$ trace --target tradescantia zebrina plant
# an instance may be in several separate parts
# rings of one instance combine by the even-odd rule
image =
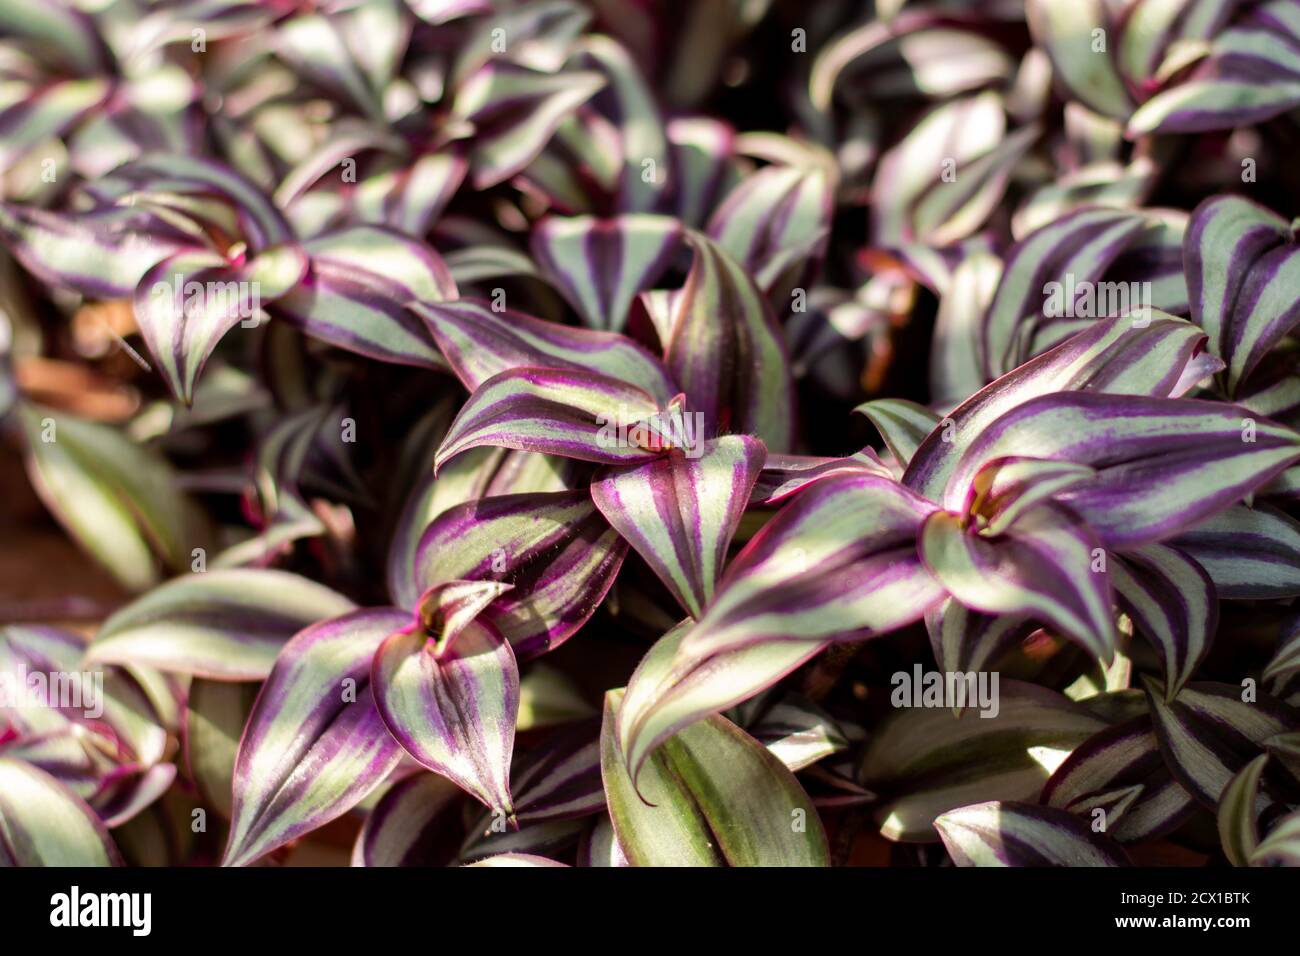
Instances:
[[[1300,864],[1300,176],[1292,159],[1300,114],[1300,1],[676,3],[621,0],[350,0],[298,3],[8,0],[0,6],[0,420],[7,449],[0,628],[0,863],[22,865],[1122,865],[1267,866]]]

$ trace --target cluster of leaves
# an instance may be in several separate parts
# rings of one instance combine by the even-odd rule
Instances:
[[[1279,208],[1300,193],[1293,160],[1300,107],[1300,3],[1295,0],[759,1],[534,0],[6,0],[0,7],[0,242],[5,246],[0,414],[37,492],[65,530],[133,596],[85,636],[50,618],[0,629],[0,676],[65,675],[72,696],[0,711],[0,863],[280,862],[344,834],[359,865],[1123,864],[1140,861],[1300,864],[1300,471],[1300,236]],[[92,415],[34,373],[54,362],[112,379],[128,410]],[[899,676],[997,676],[992,708],[896,695]],[[1096,291],[1140,289],[1120,306]]]

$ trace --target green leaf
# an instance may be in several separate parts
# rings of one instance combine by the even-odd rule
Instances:
[[[132,590],[144,590],[160,580],[158,560],[175,571],[190,567],[192,549],[207,545],[205,528],[190,499],[179,490],[170,466],[157,454],[128,440],[119,430],[25,403],[19,407],[19,417],[27,437],[28,470],[38,494],[69,533],[126,587]]]
[[[623,691],[610,691],[606,696],[601,746],[602,773],[616,837],[633,865],[827,866],[829,859],[825,834],[812,802],[792,774],[770,751],[726,719],[715,714],[677,733],[649,757],[634,786],[617,740],[616,715]]]

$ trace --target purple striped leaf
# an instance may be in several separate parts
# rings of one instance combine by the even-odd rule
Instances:
[[[45,4],[37,0],[12,0],[0,10],[0,33],[23,40],[44,58],[44,62],[72,73],[84,71],[107,73],[112,69],[113,57],[90,14],[74,6]]]
[[[322,341],[377,360],[440,370],[447,367],[423,323],[405,307],[417,303],[436,303],[458,298],[457,287],[445,263],[428,245],[410,236],[386,227],[369,225],[348,227],[313,239],[302,246],[311,260],[308,276],[298,288],[274,304],[272,313]]]
[[[616,208],[622,212],[647,212],[659,207],[662,196],[669,191],[671,172],[669,168],[670,152],[666,133],[654,91],[646,80],[640,67],[623,45],[610,38],[597,33],[583,36],[576,44],[575,64],[605,78],[605,88],[596,106],[609,114],[612,121],[618,124],[621,166],[617,180]]]
[[[1169,543],[1185,553],[1208,573],[1220,598],[1238,600],[1254,600],[1300,596],[1300,523],[1285,513],[1261,503],[1251,507],[1241,504],[1233,505],[1182,533]]]
[[[666,633],[646,654],[630,679],[617,713],[618,748],[625,755],[632,778],[637,779],[650,753],[671,735],[705,717],[720,712],[761,692],[816,655],[829,644],[823,640],[799,640],[769,641],[732,650],[696,655],[682,651],[682,641],[689,633],[692,625],[689,619]]]
[[[1185,240],[1185,254],[1192,319],[1208,332],[1210,348],[1226,362],[1224,376],[1229,394],[1234,394],[1263,358],[1300,320],[1300,306],[1293,292],[1300,279],[1300,248],[1289,225],[1283,219],[1251,201],[1233,196],[1218,196],[1205,201],[1194,211]]]
[[[569,0],[546,0],[513,9],[493,9],[493,3],[474,0],[421,0],[416,9],[418,15],[440,25],[456,17],[485,13],[494,15],[464,25],[470,29],[459,48],[449,76],[457,82],[485,62],[497,58],[498,34],[494,32],[499,26],[510,39],[510,60],[552,73],[564,65],[573,43],[590,21],[591,13]]]
[[[730,171],[729,163],[735,148],[735,130],[728,124],[710,117],[692,116],[669,119],[666,128],[677,187],[670,194],[671,209],[680,221],[692,228],[703,228],[710,212],[714,207]]]
[[[383,794],[368,815],[353,849],[352,865],[368,867],[405,867],[446,865],[454,856],[464,793],[455,784],[438,774],[417,772],[395,781]]]
[[[78,215],[68,215],[0,203],[0,239],[27,271],[50,287],[69,289],[95,299],[112,299],[130,296],[143,276],[159,262],[188,245],[187,237],[164,225],[154,213],[144,209],[111,209]]]
[[[857,639],[882,634],[920,619],[928,608],[943,596],[943,589],[921,563],[914,544],[923,520],[935,507],[888,479],[868,474],[846,474],[825,478],[795,498],[745,546],[727,569],[711,606],[682,644],[681,653],[696,657],[752,646],[768,641]]]
[[[950,810],[935,819],[935,827],[957,866],[1014,867],[1068,866],[1075,867],[1111,867],[1132,865],[1121,846],[1092,829],[1088,822],[1067,811],[1020,802],[993,801]]]
[[[440,218],[445,208],[458,191],[468,171],[468,162],[454,143],[447,148],[421,155],[409,163],[367,177],[359,183],[352,198],[356,216],[366,222],[385,225],[412,236],[425,236]]]
[[[1247,866],[1260,841],[1256,807],[1260,804],[1260,781],[1269,758],[1266,752],[1253,759],[1235,775],[1223,791],[1217,811],[1217,822],[1220,839],[1225,855],[1233,866]]]
[[[282,570],[213,570],[176,579],[154,589],[106,619],[87,651],[88,660],[110,663],[143,665],[215,680],[265,680],[282,646],[295,634],[317,621],[342,615],[356,608],[353,602],[316,582]]]
[[[463,863],[500,854],[534,854],[550,858],[571,854],[585,831],[587,823],[578,819],[550,820],[511,830],[500,817],[488,817],[492,821],[473,830],[462,846],[458,859]]]
[[[219,341],[236,325],[257,318],[262,301],[269,303],[286,294],[305,277],[308,261],[302,249],[294,244],[267,249],[244,264],[235,265],[213,252],[199,249],[179,252],[157,264],[143,275],[134,293],[135,320],[170,389],[181,401],[191,405],[196,380]]]
[[[924,440],[910,461],[902,481],[910,488],[933,499],[942,501],[952,472],[963,453],[997,418],[1031,399],[1064,391],[1087,390],[1111,393],[1176,397],[1219,366],[1204,367],[1198,360],[1205,342],[1204,332],[1184,320],[1156,316],[1147,327],[1139,327],[1130,319],[1119,317],[1098,320],[1063,343],[1003,376],[973,395],[947,416],[942,425]]]
[[[577,70],[548,74],[497,59],[484,65],[467,78],[457,91],[452,109],[456,118],[473,124],[475,130],[471,151],[471,177],[475,189],[483,190],[503,182],[522,170],[539,154],[564,118],[605,86],[605,80],[599,72]]]
[[[767,749],[724,718],[714,715],[679,732],[651,756],[634,785],[615,729],[621,691],[609,691],[606,696],[601,742],[601,771],[616,839],[633,865],[742,866],[824,866],[829,864],[826,838],[814,805],[790,771]]]
[[[993,212],[1006,190],[1014,167],[1041,132],[1034,125],[1006,134],[1006,120],[1001,95],[987,91],[941,104],[915,124],[901,142],[882,156],[872,183],[872,194],[889,200],[873,206],[873,237],[878,246],[893,247],[917,241],[932,246],[947,246],[976,232]]]
[[[177,765],[171,763],[158,763],[151,766],[129,765],[122,767],[105,781],[92,799],[92,805],[108,829],[116,829],[128,823],[159,800],[170,790],[178,775]]]
[[[437,303],[456,299],[458,294],[456,286],[444,262],[430,246],[416,238],[392,228],[376,225],[360,225],[337,230],[311,239],[303,245],[314,263],[327,262],[340,268],[383,278],[398,286],[403,304],[414,302]]]
[[[0,170],[7,170],[26,154],[51,140],[64,135],[93,111],[100,108],[113,91],[113,83],[103,78],[58,81],[46,86],[30,89],[25,96],[0,111]]]
[[[1015,72],[1015,59],[993,38],[973,27],[953,22],[939,11],[915,10],[868,20],[831,40],[818,54],[809,81],[809,95],[815,108],[826,113],[836,98],[863,105],[890,96],[902,94],[920,95],[942,100],[956,94],[1007,83]]]
[[[1180,209],[1143,209],[1146,225],[1112,262],[1105,274],[1105,281],[1120,283],[1149,283],[1150,307],[1177,316],[1190,315],[1188,284],[1184,269],[1183,245],[1191,217]]]
[[[977,471],[998,457],[1022,455],[1094,466],[1097,478],[1058,496],[1084,519],[1108,548],[1136,547],[1172,536],[1223,509],[1260,486],[1300,458],[1300,434],[1234,406],[1217,402],[1101,394],[1094,392],[1065,392],[1027,400],[985,427],[965,451],[950,477],[945,497],[950,508],[960,506]]]
[[[687,397],[687,409],[703,414],[711,432],[753,433],[775,452],[786,452],[794,438],[794,397],[789,359],[771,310],[751,278],[732,257],[704,235],[690,231],[686,235],[696,254],[684,287],[673,303],[670,339],[665,343],[665,365]]]
[[[745,702],[733,711],[732,719],[775,755],[791,772],[798,772],[836,754],[845,752],[851,745],[851,739],[861,739],[863,730],[848,724],[853,736],[832,716],[809,699],[791,693],[775,700],[776,691]]]
[[[414,607],[421,594],[415,579],[417,551],[421,537],[435,518],[452,506],[476,499],[501,495],[569,490],[573,462],[565,459],[495,448],[480,448],[462,455],[445,465],[436,478],[430,469],[411,491],[397,523],[390,546],[387,569],[390,595],[397,606]]]
[[[571,492],[516,494],[485,498],[448,508],[432,522],[422,537],[416,556],[416,580],[423,589],[450,581],[498,581],[513,584],[513,589],[497,598],[482,614],[482,619],[496,627],[513,646],[516,656],[523,661],[560,645],[590,618],[611,586],[626,553],[626,545],[599,513],[586,490]]]
[[[904,708],[889,716],[869,740],[863,753],[860,782],[881,797],[873,815],[885,838],[910,842],[933,842],[937,837],[933,823],[939,815],[977,800],[1035,800],[1052,771],[1069,752],[1106,726],[1084,707],[1049,689],[1012,680],[999,680],[996,715],[983,718],[975,707],[967,707],[959,718],[949,708]]]
[[[1279,637],[1276,649],[1261,675],[1264,680],[1270,682],[1276,692],[1280,692],[1285,686],[1300,670],[1300,618],[1293,612],[1284,622]]]
[[[1131,139],[1150,133],[1181,133],[1238,128],[1262,122],[1300,105],[1300,21],[1291,0],[1275,0],[1247,10],[1237,22],[1210,40],[1206,54],[1181,81],[1161,91],[1141,106],[1129,120],[1127,134]],[[1214,22],[1203,16],[1188,19],[1201,28],[1190,35],[1208,38],[1232,5],[1220,2],[1207,4],[1200,13],[1210,12]],[[1171,61],[1178,67],[1178,47],[1174,47],[1160,70],[1165,73]]]
[[[990,671],[1001,656],[1032,633],[1037,627],[1030,619],[1014,616],[981,614],[950,598],[928,612],[925,621],[933,654],[940,670],[947,672]]]
[[[620,331],[626,326],[628,312],[637,295],[657,282],[678,248],[681,235],[680,223],[669,217],[634,213],[611,219],[548,217],[537,225],[530,240],[532,254],[544,271],[590,328]]]
[[[1151,643],[1163,661],[1166,702],[1171,702],[1194,673],[1207,654],[1218,626],[1218,597],[1211,577],[1189,556],[1175,547],[1154,544],[1127,551],[1114,559],[1110,569],[1119,605],[1132,620],[1136,630]]]
[[[465,300],[460,302],[415,306],[415,311],[421,315],[460,381],[472,392],[501,372],[526,367],[547,368],[599,373],[643,390],[665,405],[678,391],[660,362],[642,347],[620,334],[568,327],[509,310],[499,312],[480,302]]]
[[[1126,19],[1117,54],[1118,67],[1130,83],[1137,85],[1155,76],[1174,45],[1181,41],[1209,39],[1219,32],[1231,15],[1238,0],[1202,0],[1195,3],[1146,3],[1134,8]]]
[[[833,186],[825,169],[768,166],[744,178],[715,209],[705,232],[750,274],[778,311],[789,305],[791,289],[803,286],[824,257],[833,206]]]
[[[320,85],[342,99],[354,109],[369,117],[383,119],[383,109],[378,93],[360,69],[349,49],[340,22],[336,19],[312,13],[305,13],[283,21],[274,32],[275,49],[279,56],[304,79]]]
[[[926,517],[917,546],[928,569],[954,598],[969,608],[986,614],[1027,615],[1046,622],[1108,663],[1114,654],[1115,640],[1110,577],[1095,561],[1102,548],[1091,531],[1066,509],[1047,504],[1030,509],[1001,534],[989,536],[966,529],[963,517],[939,510]]]
[[[422,626],[409,627],[387,636],[374,655],[371,685],[377,709],[389,731],[408,753],[427,768],[444,775],[500,815],[512,819],[514,811],[508,780],[519,700],[519,671],[510,645],[492,625],[470,617],[447,643],[442,643],[449,630],[428,631]]]
[[[6,836],[0,843],[0,867],[97,867],[121,865],[121,858],[105,824],[85,802],[47,773],[28,763],[0,757],[0,831]]]
[[[349,159],[353,159],[368,149],[398,158],[405,152],[403,140],[379,125],[352,117],[344,117],[331,125],[325,139],[288,171],[275,190],[273,198],[279,207],[290,209],[293,216],[295,205],[311,188]],[[300,232],[306,234],[316,230],[302,228],[304,223],[296,221]],[[312,199],[321,198],[318,192]]]
[[[952,271],[947,287],[940,296],[931,350],[930,377],[933,399],[938,407],[950,407],[959,404],[979,390],[987,381],[981,356],[982,320],[998,288],[1003,266],[1000,259],[988,251],[976,250],[965,256]]]
[[[542,744],[529,750],[520,761],[512,777],[512,791],[515,797],[516,814],[521,824],[586,816],[600,811],[606,803],[600,774],[599,723],[593,718],[567,727],[554,733]]]
[[[643,557],[688,614],[698,619],[713,595],[733,535],[747,504],[766,453],[761,442],[748,436],[729,436],[705,442],[697,456],[672,452],[644,464],[611,470],[591,484],[592,499],[606,519]]]
[[[1123,843],[1137,843],[1158,837],[1179,827],[1196,809],[1196,801],[1170,773],[1162,754],[1149,715],[1143,714],[1100,731],[1078,745],[1055,770],[1042,789],[1041,800],[1043,804],[1088,816],[1099,806],[1105,811],[1105,830],[1110,837]],[[1127,803],[1119,815],[1107,806],[1113,793],[1138,790],[1137,797]]]
[[[462,859],[521,848],[520,840],[527,834],[531,846],[540,847],[550,841],[563,842],[585,824],[579,822],[577,827],[555,827],[556,823],[590,816],[604,811],[605,799],[600,764],[600,722],[592,717],[551,734],[542,744],[528,750],[515,762],[510,785],[520,831],[512,832],[504,828],[499,818],[484,813],[470,829],[469,835],[461,850]]]
[[[1039,229],[1015,244],[1007,254],[1002,278],[984,320],[982,346],[986,374],[991,378],[1004,375],[1033,356],[1025,344],[1040,327],[1076,315],[1109,317],[1109,313],[1100,313],[1096,301],[1090,305],[1075,300],[1101,287],[1096,284],[1110,264],[1139,236],[1145,223],[1141,216],[1126,211],[1095,208],[1077,210]]]
[[[459,412],[434,460],[436,470],[453,457],[475,447],[494,446],[610,464],[631,464],[648,461],[662,453],[652,444],[653,430],[646,422],[658,419],[662,410],[649,393],[611,377],[568,369],[525,368],[501,372],[476,389]],[[644,441],[633,440],[644,433]]]
[[[1300,732],[1287,732],[1267,739],[1264,743],[1266,750],[1277,759],[1293,778],[1300,781]]]
[[[285,645],[257,699],[239,747],[234,774],[233,816],[223,866],[245,865],[346,813],[382,782],[401,760],[402,748],[387,730],[371,694],[371,661],[386,637],[409,624],[409,615],[395,609],[360,610],[307,628]]]
[[[5,752],[42,767],[98,809],[111,788],[120,798],[137,777],[164,760],[168,753],[169,735],[176,730],[179,688],[154,671],[88,664],[83,659],[85,644],[80,636],[57,628],[42,626],[11,626],[0,630],[0,671],[12,690],[41,687],[34,675],[43,675],[47,693],[34,700],[20,699],[1,708],[0,739],[7,741]]]
[[[1165,704],[1163,688],[1149,677],[1146,681],[1147,695],[1158,740],[1170,772],[1195,799],[1212,811],[1216,809],[1230,780],[1252,759],[1262,751],[1264,741],[1297,725],[1297,717],[1292,709],[1262,694],[1257,701],[1244,702],[1242,687],[1227,684],[1195,683],[1186,685],[1170,704]]]
[[[189,196],[211,197],[215,195],[229,204],[238,221],[238,232],[246,238],[251,249],[258,252],[276,245],[293,242],[294,234],[285,217],[262,191],[245,177],[222,163],[192,155],[160,153],[151,153],[113,171],[113,175],[153,194],[178,193]]]

